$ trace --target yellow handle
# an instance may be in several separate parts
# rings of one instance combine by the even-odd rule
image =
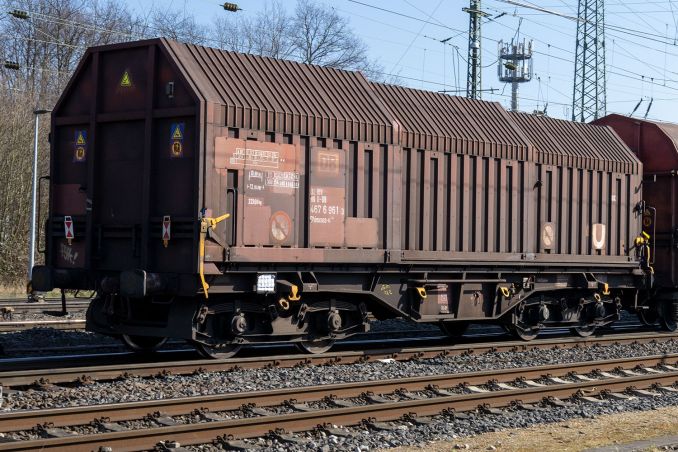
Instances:
[[[205,240],[207,233],[210,228],[215,228],[217,224],[230,217],[228,213],[216,218],[209,218],[205,217],[201,219],[201,221],[199,251],[199,273],[205,298],[208,299],[208,290],[210,286],[206,281],[204,273],[205,244]]]

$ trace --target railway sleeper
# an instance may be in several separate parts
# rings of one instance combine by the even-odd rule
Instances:
[[[475,411],[498,415],[500,408],[517,407],[521,400],[527,404],[520,409],[534,410],[545,404],[556,406],[570,405],[574,401],[589,403],[601,403],[606,400],[634,397],[659,397],[662,392],[674,392],[676,382],[678,371],[660,371],[660,373],[627,374],[619,380],[606,377],[588,379],[578,382],[562,380],[543,388],[503,388],[477,393],[462,393],[449,395],[431,394],[426,385],[411,389],[418,395],[423,393],[425,397],[402,397],[403,390],[393,389],[394,385],[403,384],[403,380],[365,383],[377,388],[381,386],[386,390],[379,396],[385,400],[367,400],[359,392],[363,386],[354,387],[353,393],[345,392],[346,399],[336,400],[358,400],[360,404],[330,404],[326,407],[281,414],[273,410],[264,410],[253,414],[262,421],[250,418],[228,419],[219,416],[211,419],[210,425],[221,424],[234,428],[235,424],[253,422],[270,427],[285,425],[285,420],[291,417],[298,419],[308,416],[334,415],[338,406],[343,413],[355,407],[362,413],[375,413],[366,422],[382,422],[384,416],[393,419],[389,413],[402,412],[400,419],[411,423],[413,417],[428,416],[442,413],[451,417],[460,418],[450,407],[458,407],[465,411]],[[43,437],[64,439],[75,435],[68,428],[74,424],[64,424],[59,420],[59,426],[55,427],[54,422],[40,424],[35,428]],[[147,418],[166,426],[188,431],[192,424],[185,424],[174,418],[185,412],[172,409],[170,414],[155,413]],[[258,398],[262,398],[265,406],[279,406],[290,408],[288,394],[278,394],[266,404],[267,391],[262,391]],[[619,363],[613,362],[575,364],[581,374],[596,375],[590,369],[600,365],[607,368]],[[58,416],[71,418],[75,412],[82,411],[92,415],[92,407],[75,407],[61,410]],[[134,429],[120,429],[121,423],[103,430],[134,434]],[[323,393],[309,387],[312,394],[307,400],[319,400]],[[127,414],[115,413],[115,409],[109,413],[124,420],[137,419]],[[473,374],[464,376],[450,375],[439,377],[465,380]],[[347,384],[341,384],[336,388],[326,388],[330,394],[339,391]],[[225,407],[215,413],[237,410],[235,406]],[[491,376],[483,374],[475,378],[488,378],[487,385],[493,383]],[[394,424],[375,425],[375,429],[383,429]],[[653,369],[661,367],[653,356]],[[97,422],[109,422],[112,420],[100,418]],[[570,367],[562,366],[561,375]],[[35,410],[36,416],[43,416],[42,412]],[[556,398],[555,393],[567,398],[563,399]],[[167,418],[165,422],[158,422],[161,417]],[[547,394],[554,394],[547,399],[542,398]],[[284,391],[292,393],[295,387]],[[552,369],[547,366],[542,373]],[[254,394],[249,394],[246,399],[251,399]],[[233,395],[224,395],[228,400]],[[230,406],[237,401],[231,400]],[[533,373],[535,369],[526,369]],[[627,364],[626,369],[634,364]],[[82,415],[75,414],[76,419]]]

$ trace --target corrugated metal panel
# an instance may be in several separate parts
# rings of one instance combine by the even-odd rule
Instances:
[[[223,105],[225,112],[225,126],[265,131],[361,141],[393,143],[393,119],[374,95],[367,81],[361,73],[307,65],[289,61],[223,51],[209,48],[166,41],[207,101]]]
[[[536,147],[538,156],[537,161],[544,164],[573,166],[579,168],[627,173],[638,173],[639,169],[637,160],[632,153],[611,130],[603,127],[522,113],[511,113],[511,117],[517,122]]]
[[[510,119],[505,111],[498,103],[473,101],[465,98],[377,83],[371,83],[372,87],[388,108],[401,124],[401,142],[404,147],[442,151],[453,151],[457,153],[519,159],[529,159],[531,148],[529,141]]]

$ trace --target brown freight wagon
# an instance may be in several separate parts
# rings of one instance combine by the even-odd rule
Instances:
[[[34,289],[68,288],[95,289],[100,293],[88,312],[88,329],[121,337],[135,349],[153,348],[168,336],[191,340],[207,355],[234,353],[242,344],[287,339],[314,353],[328,348],[334,340],[367,329],[369,312],[378,318],[403,317],[420,322],[435,322],[451,335],[461,334],[468,322],[500,322],[527,340],[544,328],[568,325],[584,336],[618,318],[620,309],[635,309],[646,277],[633,242],[641,231],[641,163],[611,129],[507,112],[498,104],[369,82],[363,74],[223,51],[160,39],[88,49],[52,115],[51,203],[47,231],[47,266],[34,269]]]
[[[678,193],[678,124],[646,120],[612,114],[595,121],[596,124],[610,126],[622,139],[643,163],[644,167],[643,178],[643,197],[647,204],[643,220],[643,229],[649,238],[652,249],[650,263],[654,269],[656,283],[653,289],[656,298],[671,300],[675,299],[678,286]],[[657,313],[651,310],[643,315],[652,324],[656,319]]]

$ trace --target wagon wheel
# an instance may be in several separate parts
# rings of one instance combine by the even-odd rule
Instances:
[[[239,352],[242,347],[242,344],[227,344],[209,345],[198,342],[195,342],[194,345],[198,353],[203,357],[209,359],[224,359],[233,357]]]
[[[596,325],[585,324],[587,325],[579,325],[571,328],[570,330],[572,334],[585,338],[593,335],[596,330]]]
[[[303,340],[299,342],[295,342],[295,345],[300,352],[311,354],[317,354],[324,353],[328,351],[334,346],[335,340],[331,339],[324,339],[322,340]]]
[[[640,321],[644,325],[651,326],[656,324],[658,320],[658,314],[655,309],[649,308],[651,309],[637,311],[637,315]]]
[[[511,316],[512,321],[508,325],[508,329],[512,335],[524,341],[530,341],[536,338],[540,332],[540,328],[536,326],[536,323],[532,322],[530,314],[533,313],[535,308],[529,306],[526,308],[521,308]]]
[[[125,346],[131,351],[138,353],[144,353],[153,352],[159,349],[168,339],[163,337],[143,336],[131,335],[123,334],[121,338]]]
[[[539,332],[539,328],[529,328],[525,329],[519,326],[515,325],[511,325],[510,328],[512,334],[518,338],[525,341],[530,341],[534,339],[538,336]]]
[[[468,328],[470,324],[467,322],[440,322],[439,325],[440,328],[444,334],[451,338],[458,338],[464,335]]]
[[[659,318],[660,324],[663,330],[671,332],[675,332],[678,328],[678,323],[676,320],[677,316],[675,311],[678,310],[678,301],[667,300],[661,302],[660,307],[660,314]]]

